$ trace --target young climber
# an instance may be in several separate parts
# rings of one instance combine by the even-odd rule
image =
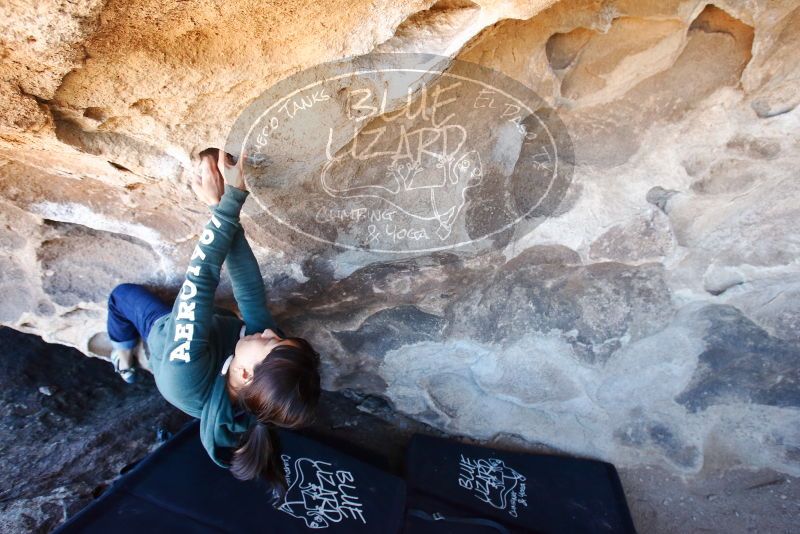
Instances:
[[[160,393],[172,404],[200,421],[201,441],[215,463],[231,470],[238,479],[252,479],[261,475],[270,485],[276,498],[283,494],[286,485],[273,426],[296,428],[311,423],[320,395],[319,356],[305,339],[287,336],[277,327],[267,307],[265,289],[257,263],[239,221],[240,210],[248,195],[243,178],[244,153],[234,166],[223,151],[212,149],[201,153],[199,172],[192,185],[197,197],[210,207],[211,215],[191,256],[182,287],[171,308],[141,286],[133,284],[121,284],[109,296],[108,331],[113,347],[112,360],[124,380],[131,381],[135,375],[132,352],[140,336],[145,340],[149,355],[148,363]],[[243,319],[214,308],[213,302],[223,260],[227,266],[234,294]]]

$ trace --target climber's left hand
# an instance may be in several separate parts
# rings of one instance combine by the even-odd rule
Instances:
[[[197,171],[193,177],[191,186],[200,201],[210,206],[219,203],[224,191],[225,181],[219,170],[215,154],[206,154],[201,156]]]

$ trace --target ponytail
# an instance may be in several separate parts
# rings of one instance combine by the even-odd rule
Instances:
[[[231,472],[236,479],[243,480],[251,480],[261,476],[271,488],[275,499],[282,497],[287,489],[286,480],[280,467],[279,446],[277,433],[268,425],[258,420],[245,435],[240,447],[234,451],[231,464]]]
[[[301,338],[287,338],[295,341],[297,345],[280,345],[271,350],[269,355],[254,367],[252,381],[237,392],[239,404],[256,417],[257,422],[244,434],[239,447],[234,451],[231,464],[231,472],[237,479],[248,480],[260,477],[268,483],[276,501],[285,495],[287,484],[281,463],[279,438],[273,427],[296,428],[308,425],[313,421],[320,395],[319,356],[307,341]]]

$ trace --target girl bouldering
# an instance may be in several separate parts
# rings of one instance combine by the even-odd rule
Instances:
[[[112,291],[108,303],[108,332],[113,346],[112,361],[123,380],[134,381],[137,370],[133,365],[133,350],[141,336],[144,341],[157,387],[167,401],[200,421],[201,442],[214,462],[230,469],[234,476],[243,480],[263,477],[270,485],[276,498],[282,494],[286,485],[280,465],[277,440],[272,427],[297,428],[309,424],[313,419],[320,394],[319,355],[305,339],[287,336],[278,328],[267,307],[265,289],[258,265],[245,236],[239,218],[241,208],[248,195],[243,174],[244,153],[234,165],[230,156],[219,150],[209,149],[200,153],[200,166],[192,187],[199,199],[209,206],[211,215],[191,256],[183,285],[171,308],[139,284],[121,284]],[[214,307],[213,303],[224,260],[242,318]]]

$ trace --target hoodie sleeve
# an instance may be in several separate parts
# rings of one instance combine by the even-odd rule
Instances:
[[[221,267],[230,248],[234,236],[240,229],[239,214],[249,192],[226,185],[224,193],[218,205],[214,207],[209,221],[206,225],[191,256],[185,279],[174,304],[167,333],[168,337],[166,347],[167,360],[161,372],[161,381],[170,389],[171,397],[187,399],[202,396],[213,382],[215,371],[208,352],[215,291],[219,283]]]
[[[251,334],[262,331],[267,328],[275,329],[276,326],[267,305],[265,286],[260,271],[258,263],[246,238],[243,228],[240,227],[234,236],[229,253],[226,259],[226,263],[236,301],[246,326],[246,334]]]

